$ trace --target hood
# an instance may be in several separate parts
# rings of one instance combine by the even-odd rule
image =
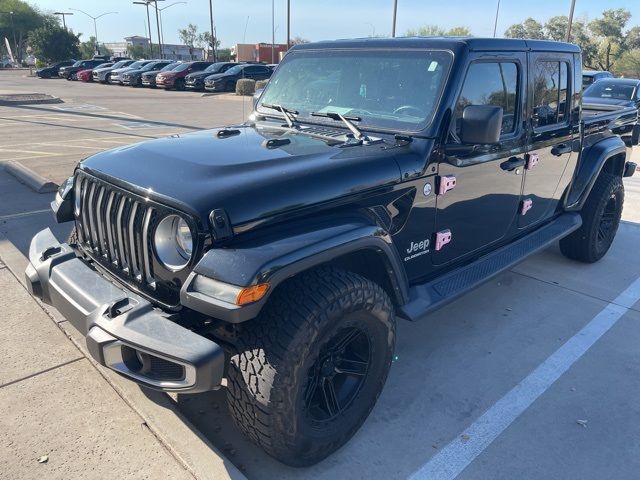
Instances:
[[[608,109],[612,107],[623,107],[634,106],[634,101],[626,99],[612,99],[597,97],[583,97],[583,105],[587,105],[591,108],[598,108],[599,106],[606,107],[602,109]]]
[[[132,69],[129,67],[122,67],[117,69],[112,69],[111,73],[114,74],[118,74],[126,72]]]
[[[343,148],[332,146],[320,139],[293,132],[285,133],[265,127],[247,127],[239,127],[239,134],[223,138],[217,136],[218,129],[158,139],[122,147],[97,154],[81,162],[80,168],[121,185],[128,184],[147,191],[161,202],[172,204],[197,215],[205,225],[211,209],[225,208],[234,226],[315,204],[323,204],[371,188],[394,184],[401,179],[399,166],[394,156],[398,149],[383,149],[381,144]],[[275,148],[264,147],[265,139],[288,139],[291,143]]]
[[[124,73],[126,73],[129,75],[139,75],[143,73],[145,73],[140,69],[136,69],[134,70],[128,70]]]

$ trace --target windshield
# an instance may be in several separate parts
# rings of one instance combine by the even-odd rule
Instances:
[[[603,80],[599,80],[591,85],[591,86],[584,91],[584,97],[592,97],[605,99],[628,100],[634,99],[636,86],[629,84],[620,83]]]
[[[163,71],[161,72],[172,70],[181,64],[176,62],[175,63],[171,63],[167,65],[159,71]]]
[[[76,67],[80,66],[85,62],[83,61],[77,61],[71,66]]]
[[[179,72],[181,72],[187,70],[190,66],[192,64],[188,63],[184,63],[179,65],[172,71]]]
[[[232,75],[238,74],[243,70],[243,66],[239,65],[232,67],[225,72],[226,73]]]
[[[138,61],[134,62],[127,66],[130,67],[132,69],[140,68],[144,63],[143,61]]]
[[[394,50],[385,51],[373,50],[332,50],[314,51],[310,50],[289,53],[271,78],[261,99],[262,103],[279,105],[299,112],[298,120],[314,113],[337,113],[361,118],[358,126],[398,130],[420,130],[428,124],[436,109],[452,59],[450,52],[432,50],[422,51]],[[273,110],[259,108],[259,112],[273,114]]]
[[[115,63],[113,66],[114,69],[119,68],[126,66],[127,62],[125,59],[124,61],[120,61]]]
[[[157,68],[155,67],[161,63],[159,62],[152,62],[145,65],[145,66],[140,69],[143,71],[147,71]]]
[[[225,64],[226,63],[214,63],[206,68],[204,71],[204,73],[215,73],[219,71]]]

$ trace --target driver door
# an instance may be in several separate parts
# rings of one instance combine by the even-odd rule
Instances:
[[[434,265],[443,265],[457,261],[509,236],[519,212],[527,134],[526,125],[523,120],[526,109],[524,94],[526,83],[526,55],[513,52],[507,59],[491,54],[478,54],[469,65],[457,102],[445,155],[438,168],[439,178],[436,218],[436,232],[432,252],[432,257]],[[464,108],[470,105],[490,105],[503,107],[503,118],[501,136],[498,145],[460,145],[460,122]],[[451,179],[455,179],[455,187],[444,193],[442,183],[451,184]]]

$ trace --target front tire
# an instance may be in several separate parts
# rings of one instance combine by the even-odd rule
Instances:
[[[597,179],[583,207],[581,214],[583,223],[580,228],[560,241],[561,252],[568,258],[588,263],[593,263],[601,259],[608,251],[615,237],[621,217],[624,200],[624,186],[620,177],[605,173],[601,173]]]
[[[182,79],[177,79],[175,82],[174,86],[176,91],[184,91],[185,89],[185,81]]]
[[[240,327],[237,337],[236,354],[231,356],[228,371],[227,401],[234,421],[247,436],[279,461],[292,466],[307,466],[322,460],[347,442],[367,418],[383,387],[391,364],[395,341],[395,320],[393,306],[388,296],[379,285],[354,273],[330,268],[319,268],[302,274],[291,280],[276,291],[258,318]]]

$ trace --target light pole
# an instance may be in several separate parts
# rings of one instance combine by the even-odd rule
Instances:
[[[290,30],[290,0],[287,0],[287,50],[291,47]]]
[[[63,26],[66,31],[66,28],[67,30],[65,17],[68,15],[75,15],[71,12],[54,12],[54,15],[58,15],[62,16],[63,24]]]
[[[159,8],[160,22],[160,29],[161,33],[160,38],[162,43],[164,44],[163,28],[162,11],[172,6],[180,4],[187,4],[187,2],[185,1],[180,1],[178,2],[172,3],[162,8]]]
[[[153,47],[151,33],[151,28],[149,10],[149,3],[145,1],[134,1],[133,4],[145,5],[146,7],[147,19],[148,30],[149,40],[150,56],[153,57]]]
[[[214,19],[213,12],[213,7],[212,0],[209,0],[210,25],[211,43],[213,59],[214,62],[216,62],[216,49],[215,45],[216,41],[215,36]]]
[[[160,37],[160,28],[159,13],[157,3],[159,1],[164,1],[162,0],[146,0],[150,3],[153,2],[156,12],[156,19],[158,36],[159,54],[159,58],[163,60],[163,54],[162,41]]]
[[[497,3],[496,13],[495,18],[494,25],[493,38],[496,38],[497,28],[498,19],[499,15],[500,4],[500,0],[498,0]]]
[[[573,21],[575,6],[575,0],[572,0],[570,10],[570,12],[568,20],[568,24],[566,40],[568,42],[570,42],[572,25]]]
[[[96,53],[99,54],[98,40],[97,29],[97,19],[98,19],[106,15],[112,14],[116,14],[119,12],[106,12],[101,14],[97,16],[93,16],[79,9],[69,8],[69,10],[71,10],[79,12],[84,14],[90,18],[92,18],[94,23],[95,47]]]
[[[394,0],[393,12],[392,21],[392,35],[391,33],[392,38],[396,36],[396,29],[397,9],[397,0]]]

